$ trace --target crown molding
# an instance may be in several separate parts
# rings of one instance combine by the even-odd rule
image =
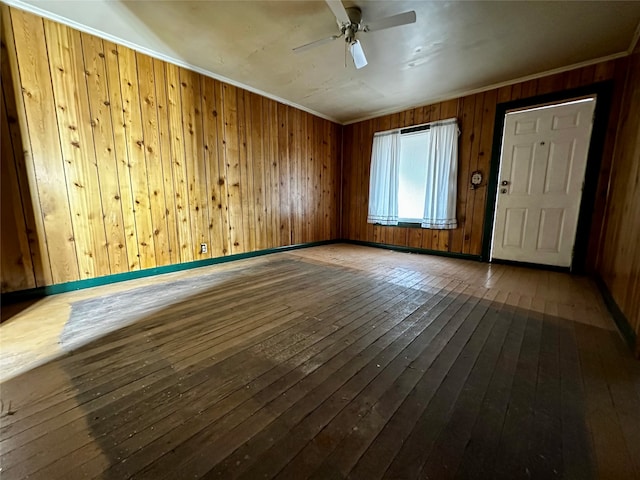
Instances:
[[[618,59],[628,56],[628,53],[626,51],[617,53],[553,69],[538,73],[470,90],[463,90],[451,93],[444,96],[427,99],[416,104],[407,104],[403,106],[380,110],[370,115],[353,120],[346,121],[341,124],[345,126],[383,116],[401,112],[410,109],[442,102],[492,90],[503,87],[556,74],[561,73],[607,61]]]
[[[411,103],[380,110],[366,116],[342,122],[338,119],[254,87],[250,86],[168,55],[156,51],[102,31],[92,28],[20,0],[2,0],[2,2],[12,7],[32,13],[75,29],[132,49],[145,55],[188,69],[206,76],[262,96],[340,125],[345,126],[379,117],[396,113],[421,106],[433,104],[483,92],[576,69],[628,56],[634,51],[640,40],[640,21],[636,28],[627,51],[617,53],[557,68],[526,76],[473,89],[456,91],[446,95],[422,100],[418,103]]]

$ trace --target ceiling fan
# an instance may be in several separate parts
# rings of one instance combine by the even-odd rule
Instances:
[[[367,61],[360,41],[356,39],[356,35],[359,31],[364,33],[374,31],[415,23],[416,19],[416,15],[415,11],[409,11],[369,22],[365,24],[362,20],[362,13],[359,7],[353,7],[345,8],[340,0],[325,0],[331,10],[335,16],[340,34],[333,35],[292,49],[295,53],[299,53],[342,37],[344,37],[347,44],[357,70],[367,65]]]

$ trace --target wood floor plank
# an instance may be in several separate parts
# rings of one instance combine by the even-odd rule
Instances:
[[[582,479],[596,478],[596,467],[592,436],[587,424],[585,412],[584,389],[578,349],[573,322],[559,322],[560,381],[561,385],[562,445],[563,478]],[[570,312],[562,317],[573,319],[574,314]]]
[[[226,326],[225,320],[233,320],[238,321],[234,313],[233,307],[238,307],[238,304],[231,302],[231,310],[227,313],[227,317],[223,316],[221,317],[222,323],[217,327],[207,327],[207,332],[204,334],[209,336],[209,342],[213,339],[220,337],[220,329]],[[177,349],[172,345],[166,345],[162,342],[157,340],[152,344],[150,348],[155,349],[165,346],[170,349],[171,355],[175,355],[186,348],[182,344],[185,342],[180,342],[181,338],[179,338],[177,343],[178,347]],[[192,354],[198,352],[197,348],[193,349],[199,344],[204,342],[198,342],[199,336],[195,335],[191,332],[181,329],[177,331],[182,335],[189,335],[191,342],[189,345],[189,353]],[[55,405],[60,408],[52,409],[52,405],[47,402],[48,396],[44,404],[40,405],[41,409],[47,409],[46,413],[51,416],[48,418],[55,418],[50,415],[58,415],[66,409],[65,405]],[[77,388],[80,386],[84,385],[82,381],[75,381],[74,379],[73,383],[68,390],[74,402],[78,401]],[[283,310],[279,300],[275,299],[271,304],[267,303],[263,304],[256,308],[264,313],[268,312],[268,307],[271,305],[279,305],[275,308],[278,310]],[[28,428],[32,426],[30,422],[31,418],[23,414],[20,424],[20,427],[24,429]],[[89,369],[93,365],[93,372],[97,368],[102,368],[102,364],[93,364],[91,357],[83,359],[82,363],[86,363]],[[111,391],[107,389],[106,390],[104,385],[100,384],[92,390],[94,394],[98,392],[104,393],[108,393]],[[132,369],[126,363],[118,370],[125,370],[124,375],[132,373]],[[83,395],[91,398],[93,397],[91,389],[87,388],[83,388]],[[7,429],[2,434],[7,438],[11,438],[11,433],[15,434],[16,431],[11,432],[7,431],[11,425],[6,425]],[[194,320],[202,319],[203,316],[206,317],[206,313],[201,315],[191,315],[189,319]],[[35,421],[42,420],[44,416],[42,415],[36,415]],[[255,310],[245,310],[245,314],[252,314]],[[170,312],[166,312],[168,317],[172,317],[176,313]],[[167,317],[160,319],[161,322],[166,323]],[[211,343],[206,343],[207,348],[209,348],[213,345]],[[102,381],[105,376],[101,375],[98,379]],[[143,335],[147,338],[149,336],[148,331]],[[117,360],[117,356],[113,356],[113,361]],[[144,338],[145,343],[149,343],[148,339]],[[60,401],[60,394],[55,398]],[[127,358],[127,352],[122,355]],[[143,378],[143,375],[138,375],[138,378]],[[37,408],[39,405],[36,403],[33,405]],[[303,283],[299,283],[300,287],[304,285]],[[91,376],[95,376],[94,372]],[[80,357],[83,355],[76,355]],[[136,372],[139,374],[143,372]],[[178,328],[181,325],[177,325]],[[248,327],[251,325],[245,325]],[[78,370],[76,367],[74,370]],[[106,360],[108,363],[109,359]]]
[[[127,402],[121,402],[123,404],[120,410],[115,406],[113,402],[109,402],[107,398],[107,404],[112,411],[117,412],[121,410],[126,409],[131,407],[131,397],[127,396]],[[131,389],[131,385],[126,385],[119,389],[115,391],[117,397],[125,397],[127,394],[126,390],[123,391],[124,388]],[[60,428],[64,428],[69,432],[69,424],[65,423],[67,420],[62,416],[55,419],[58,423],[62,425]],[[4,457],[5,461],[5,465],[11,465],[11,454]],[[147,389],[153,385],[152,379],[147,377],[145,381],[147,382]],[[104,407],[93,407],[89,408],[85,407],[85,411],[94,411],[98,410]],[[32,457],[31,459],[30,457],[29,462],[32,468],[37,464]],[[40,450],[40,445],[36,441],[32,446]],[[67,448],[72,449],[73,447],[73,442],[72,442],[64,446]],[[47,430],[50,431],[53,429],[53,425],[49,424],[47,426]],[[23,449],[19,454],[23,457],[27,456],[26,455]],[[170,389],[171,385],[172,379],[169,379],[168,386]],[[82,419],[80,416],[79,421],[79,427],[81,427]],[[295,285],[302,286],[298,281]],[[205,352],[205,355],[210,355],[210,352]],[[113,421],[109,426],[114,426]],[[180,366],[174,363],[174,367]],[[146,405],[149,407],[153,407],[153,405]],[[48,449],[44,448],[41,450],[45,451]],[[93,398],[93,395],[89,395],[89,397]],[[308,296],[307,296],[308,299],[313,298]],[[275,324],[272,319],[271,323]],[[177,368],[178,372],[181,369]],[[268,316],[266,320],[269,320]],[[214,345],[208,345],[211,347]],[[172,372],[176,369],[174,368]],[[47,440],[45,437],[45,441]]]
[[[304,449],[291,461],[281,473],[283,477],[292,477],[305,478],[311,475],[322,477],[330,475],[329,469],[336,469],[340,455],[348,456],[355,462],[359,456],[356,452],[361,452],[364,445],[372,441],[376,432],[375,425],[383,426],[378,422],[369,422],[380,414],[378,408],[380,403],[385,401],[385,397],[403,391],[406,395],[415,384],[430,361],[435,359],[434,352],[429,348],[434,338],[432,332],[424,330],[402,354],[397,357],[381,374],[382,381],[378,381],[368,386],[367,390],[337,416],[312,439],[308,442]],[[454,313],[467,319],[478,305],[471,303]]]
[[[366,413],[367,400],[369,391],[373,391],[373,398],[376,398],[376,390],[384,390],[385,381],[380,381],[380,377],[392,380],[401,372],[404,366],[409,365],[423,346],[426,338],[430,338],[433,333],[431,327],[442,316],[465,315],[461,310],[473,308],[474,304],[466,302],[467,294],[463,299],[457,298],[439,315],[434,317],[426,316],[416,320],[408,331],[394,343],[392,347],[374,358],[342,387],[299,423],[293,427],[280,443],[270,442],[272,446],[240,477],[244,478],[271,477],[283,469],[302,448],[322,431],[326,431],[325,427],[348,405],[351,411],[344,415],[353,418],[360,417]],[[299,476],[302,471],[294,464],[290,470],[290,475]],[[408,316],[406,322],[413,321],[412,317],[419,315],[419,310]],[[289,413],[283,416],[290,423],[292,417]],[[238,468],[234,468],[234,477]],[[335,435],[330,438],[335,440]],[[270,440],[274,437],[269,435]]]
[[[257,414],[249,416],[247,412],[239,411],[224,419],[219,425],[227,430],[216,432],[217,428],[203,432],[208,446],[215,445],[215,454],[211,455],[207,447],[207,454],[199,450],[195,455],[190,455],[181,470],[189,475],[194,474],[190,469],[196,469],[201,475],[218,462],[211,463],[216,459],[222,460],[233,451],[260,431],[261,426],[269,425],[279,411],[284,411],[299,399],[304,398],[311,391],[322,386],[327,379],[334,380],[335,373],[343,369],[343,375],[348,375],[349,371],[357,366],[353,359],[362,358],[363,352],[379,339],[391,340],[402,333],[395,329],[408,314],[420,306],[421,302],[411,301],[403,298],[396,304],[387,305],[385,315],[376,312],[365,317],[366,322],[353,333],[360,336],[329,346],[320,358],[313,359],[301,368],[284,377],[272,388],[257,393],[253,398],[266,404]],[[171,465],[175,464],[174,454],[180,456],[177,450],[165,459]],[[373,330],[370,322],[380,321]],[[419,298],[423,298],[423,294],[414,292]],[[377,345],[370,350],[379,349],[381,345]],[[187,451],[193,450],[185,445]]]
[[[394,414],[384,426],[364,454],[359,459],[349,474],[349,478],[381,478],[391,463],[415,424],[446,375],[448,370],[458,357],[462,349],[475,330],[487,311],[489,305],[485,305],[483,309],[477,310],[470,321],[461,324],[455,319],[447,325],[447,334],[436,343],[442,350],[435,349],[436,356],[426,368],[420,369],[422,375],[419,380],[402,401],[401,405],[395,411],[397,399],[393,396],[384,400],[389,401]],[[380,403],[381,411],[385,411],[388,406],[384,403]]]
[[[432,441],[433,445],[430,451],[425,447],[420,475],[421,477],[436,478],[440,479],[453,478],[457,470],[466,446],[469,441],[481,407],[479,399],[485,397],[491,378],[491,374],[500,358],[506,336],[513,330],[518,328],[518,322],[525,321],[523,310],[530,306],[531,301],[530,297],[520,297],[517,309],[510,314],[505,310],[494,325],[485,344],[466,381],[453,408],[450,418],[439,434],[437,439]],[[432,432],[431,437],[439,433]]]
[[[515,328],[511,329],[506,338],[501,352],[485,395],[475,424],[456,473],[457,478],[482,478],[487,475],[492,476],[495,469],[495,461],[497,454],[497,450],[511,394],[515,372],[527,322],[522,321],[522,313],[517,310],[516,303],[508,308],[511,322],[515,321]]]
[[[31,370],[25,364],[0,387],[0,459],[2,479],[242,478],[319,479],[434,478],[640,479],[640,367],[618,335],[592,280],[567,274],[336,244],[281,253],[131,282],[64,294],[33,305],[3,325],[3,348],[8,340],[16,358],[1,351],[0,360],[30,359],[19,345],[38,349],[49,360]]]
[[[525,312],[526,320],[524,335],[516,368],[512,391],[497,450],[495,475],[501,478],[519,478],[526,474],[526,463],[529,457],[528,453],[529,437],[521,434],[530,430],[534,421],[533,406],[535,398],[543,317],[544,303],[534,298],[529,309]]]
[[[289,331],[283,332],[282,345],[278,345],[273,341],[273,337],[269,339],[267,344],[257,344],[250,348],[251,357],[255,356],[258,362],[265,353],[271,355],[276,355],[279,360],[283,362],[276,371],[282,373],[282,368],[286,363],[287,355],[297,355],[308,347],[313,345],[318,339],[327,340],[322,335],[329,332],[330,334],[340,329],[332,324],[313,331],[313,335],[305,336]],[[233,397],[236,393],[240,393],[239,397],[245,399],[244,395],[248,394],[244,384],[247,380],[247,371],[251,371],[251,365],[246,363],[238,363],[230,357],[229,362],[234,362],[233,366],[226,368],[220,367],[231,376],[237,375],[236,383],[237,390],[228,396]],[[185,401],[194,400],[193,396],[198,395],[195,399],[202,404],[206,397],[199,396],[199,391],[189,389],[188,385],[184,385],[181,391]],[[338,304],[333,306],[324,312],[316,312],[322,317],[333,314],[331,313],[341,307],[341,313],[345,314],[351,305]],[[217,402],[222,398],[226,401],[227,399],[217,393],[215,387],[206,395],[210,397],[212,392],[217,394],[213,397]],[[316,324],[321,321],[319,317],[315,316],[308,319],[310,324]],[[170,427],[174,424],[170,421],[162,423],[164,428]],[[158,435],[162,432],[161,428],[156,428],[153,434]],[[300,339],[292,345],[291,337]],[[368,290],[367,294],[375,294],[375,291]],[[237,370],[243,371],[243,375],[236,374]],[[349,302],[357,306],[360,302]],[[153,416],[148,416],[147,420],[153,420]],[[134,441],[142,441],[137,436]],[[369,299],[365,297],[362,301],[363,303]],[[127,428],[125,423],[121,428]],[[117,436],[112,433],[111,436]]]
[[[335,349],[334,343],[345,348],[352,342],[347,339],[340,341],[339,334],[337,338],[326,338],[310,349],[311,354],[304,352],[295,356],[291,362],[297,367],[289,375],[286,370],[287,360],[272,371],[283,376],[287,372],[287,383],[281,378],[274,379],[272,375],[263,376],[249,383],[251,394],[259,393],[272,382],[276,381],[276,386],[271,394],[267,394],[265,402],[284,389],[288,388],[289,382],[297,382],[305,375],[321,365],[321,359],[312,358],[316,354],[325,355],[332,352],[326,349],[327,344],[331,349]],[[215,427],[222,426],[228,423],[238,422],[258,409],[258,405],[251,401],[245,402],[236,410],[236,404],[225,399],[224,406],[217,404],[211,421],[217,420],[229,410],[233,410],[229,416],[225,416]],[[385,297],[383,303],[371,305],[371,300],[368,301],[369,306],[359,305],[357,301],[344,308],[344,319],[338,320],[341,315],[337,315],[338,325],[344,321],[349,328],[348,322],[355,320],[358,327],[351,335],[356,334],[361,335],[370,330],[365,326],[361,326],[359,320],[366,320],[367,308],[375,308],[375,305],[383,305],[389,299]],[[167,444],[179,443],[180,435],[185,435],[187,439],[206,427],[207,417],[197,419],[196,424],[200,426],[194,430],[194,425],[186,424],[177,432],[173,432],[169,439],[158,441],[162,449],[153,453],[153,449],[147,449],[144,455],[155,455],[160,456],[169,451]],[[213,434],[215,429],[210,429],[202,433]],[[401,302],[404,297],[399,297],[393,301]],[[125,468],[125,465],[113,468]],[[371,293],[375,296],[375,289]]]
[[[599,478],[634,478],[630,473],[634,471],[633,463],[620,423],[610,392],[607,376],[604,371],[599,353],[600,347],[593,332],[594,327],[580,325],[576,325],[576,336],[578,343],[580,362],[582,367],[585,392],[586,415],[588,424],[593,436],[593,442],[597,465],[597,473]]]

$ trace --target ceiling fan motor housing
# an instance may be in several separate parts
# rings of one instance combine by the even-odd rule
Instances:
[[[346,11],[351,23],[348,25],[344,25],[342,26],[345,37],[345,41],[350,44],[355,40],[355,34],[361,29],[362,13],[360,7],[348,7]]]

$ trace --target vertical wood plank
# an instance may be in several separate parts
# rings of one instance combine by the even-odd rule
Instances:
[[[474,106],[473,123],[470,127],[469,164],[469,171],[473,172],[479,169],[479,145],[482,128],[484,93],[474,95]],[[463,242],[463,253],[467,254],[471,253],[471,244],[473,231],[475,206],[479,188],[468,192],[466,209],[465,210],[465,222]],[[483,176],[487,176],[489,172],[483,171]]]
[[[306,112],[305,114],[306,134],[304,138],[305,152],[304,162],[305,168],[303,175],[305,181],[302,196],[309,199],[305,204],[306,208],[305,221],[305,242],[313,241],[313,236],[315,228],[315,220],[317,212],[316,206],[317,200],[317,185],[314,181],[314,176],[316,162],[315,149],[316,142],[315,140],[314,117]]]
[[[253,192],[253,196],[251,200],[254,205],[255,250],[260,250],[268,248],[267,231],[267,224],[266,220],[267,214],[265,206],[265,168],[264,164],[265,160],[263,140],[263,104],[262,99],[257,95],[252,93],[249,95],[250,103],[251,127],[250,132],[251,154],[250,163],[252,172]]]
[[[71,213],[66,188],[61,188],[66,182],[55,107],[49,69],[43,20],[35,16],[19,10],[11,10],[12,30],[19,67],[20,85],[31,146],[33,167],[30,179],[32,185],[37,186],[39,204],[41,207],[43,231],[38,231],[39,250],[48,253],[50,273],[47,268],[42,268],[45,284],[61,283],[80,279]]]
[[[280,244],[280,172],[279,174],[280,163],[278,151],[278,106],[276,102],[269,99],[263,98],[263,112],[265,116],[265,136],[268,140],[268,164],[269,178],[270,179],[267,198],[270,196],[269,204],[270,232],[270,247],[274,247]]]
[[[250,116],[247,115],[248,103],[248,93],[241,89],[237,89],[238,129],[239,169],[239,195],[242,208],[242,219],[244,243],[244,251],[255,251],[255,243],[254,210],[252,199],[252,186],[250,166],[248,161],[250,154],[249,147],[248,134],[250,127]]]
[[[563,72],[558,74],[552,75],[544,77],[538,79],[538,84],[537,93],[541,95],[561,90],[564,82],[564,76]]]
[[[288,126],[288,143],[289,159],[290,199],[289,197],[291,216],[291,239],[292,244],[296,244],[300,242],[301,234],[301,220],[302,212],[300,206],[300,179],[298,173],[301,169],[300,152],[300,137],[302,133],[301,118],[302,112],[287,106]]]
[[[322,240],[333,238],[331,225],[335,218],[335,212],[333,212],[331,198],[331,179],[333,175],[331,167],[331,161],[332,155],[331,150],[334,140],[333,125],[328,122],[319,121],[321,130],[320,137],[321,158],[319,167],[322,182],[321,201],[320,211],[322,227]]]
[[[470,176],[473,171],[471,168],[471,145],[474,138],[473,127],[475,107],[475,96],[471,95],[461,99],[462,104],[461,108],[459,148],[458,159],[459,165],[458,188],[458,196],[456,209],[458,222],[458,228],[452,233],[450,249],[453,252],[462,252],[464,239],[470,232],[470,225],[467,221],[467,206],[470,198],[473,192],[470,188]],[[511,89],[509,88],[508,92],[510,96]]]
[[[180,263],[180,252],[178,236],[179,227],[174,191],[174,182],[172,165],[171,146],[171,139],[169,117],[169,104],[167,94],[167,81],[164,62],[154,59],[153,64],[156,91],[155,96],[157,105],[158,127],[158,140],[160,148],[159,154],[161,161],[161,165],[163,176],[163,184],[166,223],[167,229],[167,237],[169,245],[170,259],[172,264]]]
[[[141,268],[152,268],[156,266],[154,234],[149,197],[149,190],[144,139],[142,124],[138,72],[135,52],[130,49],[118,46],[119,70],[123,104],[126,141],[129,157],[128,167],[130,174],[134,205],[134,212]]]
[[[240,181],[240,159],[238,129],[238,119],[237,88],[226,84],[222,84],[222,99],[224,106],[224,135],[223,142],[225,149],[227,180],[227,189],[229,213],[230,247],[230,254],[240,253],[245,251],[243,220]]]
[[[149,203],[153,230],[156,265],[167,265],[171,263],[170,243],[168,234],[167,213],[164,191],[164,175],[161,154],[156,80],[152,58],[145,55],[137,54],[136,57],[138,74],[143,138],[146,159]]]
[[[371,166],[371,157],[372,153],[373,137],[376,130],[376,124],[375,120],[370,120],[365,123],[362,133],[363,144],[361,149],[364,156],[363,170],[360,179],[360,188],[362,193],[360,203],[359,227],[361,234],[361,238],[366,241],[371,241],[369,234],[373,232],[367,222],[369,198],[369,181]],[[407,232],[406,230],[403,234],[403,239]]]
[[[191,219],[189,212],[189,199],[188,180],[186,167],[185,148],[183,141],[182,108],[181,91],[179,67],[167,63],[165,67],[169,125],[171,162],[173,182],[173,193],[175,200],[177,228],[177,243],[176,254],[180,262],[194,261],[194,252],[192,240]]]
[[[224,91],[222,82],[214,81],[215,89],[215,102],[217,117],[218,161],[218,166],[219,176],[218,182],[220,189],[222,231],[223,253],[226,255],[232,253],[232,248],[229,201],[229,187],[225,133],[226,125],[226,118],[224,100]]]
[[[330,198],[330,208],[329,212],[330,222],[330,239],[334,239],[341,238],[342,213],[342,180],[341,176],[342,172],[341,164],[342,160],[342,142],[344,138],[342,134],[343,128],[335,123],[330,126],[330,149],[329,168],[330,174],[328,188],[328,194]]]
[[[490,169],[491,153],[496,107],[496,90],[492,90],[485,93],[483,104],[479,147],[477,168],[482,171],[487,175]],[[483,229],[485,220],[485,214],[487,190],[487,185],[475,190],[473,221],[471,232],[470,253],[474,255],[480,255],[482,250]]]
[[[191,228],[191,250],[194,259],[211,258],[211,252],[208,248],[206,253],[201,253],[200,248],[201,243],[211,244],[209,223],[207,173],[204,155],[204,141],[203,134],[200,80],[197,74],[180,67],[179,72],[182,109],[182,135],[185,153],[185,163],[189,196],[188,206]]]
[[[87,77],[87,86],[97,166],[107,243],[107,249],[111,273],[121,273],[129,271],[129,263],[127,255],[125,224],[123,216],[121,195],[118,176],[118,169],[112,121],[111,105],[109,99],[108,84],[106,66],[106,57],[102,40],[94,36],[83,33],[81,37]]]
[[[220,170],[218,133],[222,128],[220,120],[222,116],[216,101],[216,82],[210,78],[201,76],[202,105],[204,138],[204,149],[207,175],[206,179],[207,191],[206,189],[209,214],[211,241],[210,249],[212,257],[218,257],[226,254],[228,247],[226,233],[228,229],[228,223],[223,221],[223,213],[226,217],[226,196],[222,198],[221,189],[225,182],[224,175]]]
[[[32,288],[36,286],[35,276],[31,260],[27,229],[20,192],[15,157],[20,156],[19,143],[18,149],[15,153],[12,145],[7,111],[4,100],[4,92],[0,92],[0,153],[0,216],[2,228],[0,232],[1,237],[2,253],[0,260],[0,288],[2,292]]]
[[[354,138],[353,133],[353,124],[345,126],[343,132],[344,132],[342,150],[342,166],[341,193],[342,197],[341,208],[341,219],[342,223],[341,227],[342,237],[351,239],[353,238],[349,222],[352,208],[353,194],[353,186],[354,178],[352,172],[352,161],[351,147]]]
[[[102,206],[92,131],[93,125],[89,110],[82,48],[79,32],[45,19],[44,23],[49,57],[49,64],[58,121],[58,125],[67,181],[67,192],[71,208],[77,254],[80,271],[80,278],[92,278],[110,273]]]
[[[0,5],[1,24],[0,29],[0,77],[5,103],[9,133],[11,140],[17,177],[24,214],[30,258],[34,273],[36,285],[46,285],[52,282],[51,266],[45,238],[45,230],[42,210],[35,175],[32,149],[23,95],[18,93],[22,87],[19,71],[10,10],[6,5]]]
[[[124,109],[120,83],[119,62],[119,55],[116,45],[110,42],[104,41],[106,59],[107,89],[109,96],[108,104],[110,108],[114,139],[114,149],[116,161],[118,180],[123,216],[123,223],[129,271],[140,270],[140,258],[135,217],[134,197],[131,183],[127,142],[126,126],[124,116]]]
[[[291,158],[289,152],[289,130],[288,107],[279,103],[277,105],[278,131],[278,156],[280,189],[279,203],[280,221],[279,228],[281,245],[290,245],[292,242],[291,228],[292,220],[290,197],[291,194],[289,169],[291,168]]]
[[[272,130],[273,125],[270,122],[270,106],[269,99],[257,95],[256,102],[260,102],[261,118],[260,118],[262,142],[262,167],[263,183],[262,187],[264,204],[263,205],[264,241],[268,248],[273,248],[273,241],[274,211],[272,207],[273,185],[272,169],[273,171]]]

